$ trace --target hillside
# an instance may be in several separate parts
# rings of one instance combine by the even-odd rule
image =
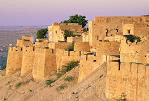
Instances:
[[[78,84],[77,85],[77,80],[79,72],[79,67],[76,68],[67,73],[60,78],[49,86],[44,82],[46,81],[34,81],[30,75],[22,77],[19,77],[20,73],[18,72],[15,74],[11,76],[4,76],[5,72],[4,74],[5,71],[0,72],[0,92],[1,90],[0,97],[0,101],[100,101],[106,101],[104,98],[104,94],[102,93],[104,82],[105,75],[104,75],[106,63],[101,66],[103,68],[99,68],[85,80],[82,82]],[[71,82],[71,80],[69,81],[64,80],[64,79],[69,76],[70,76],[74,78]],[[53,74],[53,75],[48,78],[55,78],[55,74]]]

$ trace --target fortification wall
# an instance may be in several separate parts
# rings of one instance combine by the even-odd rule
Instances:
[[[95,69],[99,68],[100,65],[98,64],[96,60],[96,56],[92,55],[85,55],[81,56],[80,62],[79,75],[78,82],[80,82],[87,78]]]
[[[84,32],[83,34],[82,32],[82,42],[89,42],[89,33],[88,32]]]
[[[47,76],[50,75],[51,72],[55,70],[56,72],[56,58],[55,53],[53,49],[43,48],[36,48],[35,51],[35,55],[33,67],[33,73],[32,71],[33,75],[33,78],[37,80],[41,80],[46,79]]]
[[[6,75],[10,75],[16,72],[16,71],[21,69],[22,65],[22,56],[23,56],[22,52],[23,54],[22,49],[21,47],[10,47],[8,53],[7,63],[6,70]]]
[[[149,90],[148,83],[149,82],[148,73],[149,71],[148,66],[140,64],[130,63],[121,63],[120,68],[118,64],[119,63],[114,62],[110,62],[108,68],[107,66],[106,88],[105,93],[106,91],[106,96],[109,100],[118,99],[125,96],[128,101],[147,101],[148,99],[149,94],[148,91]]]
[[[63,30],[69,30],[75,32],[82,32],[83,30],[82,26],[76,23],[67,23],[69,24],[65,23],[64,24],[60,24],[60,26],[61,30],[65,31]]]
[[[62,49],[56,49],[56,58],[57,70],[61,70],[62,66],[68,63],[69,63],[69,62],[74,60],[75,61],[79,61],[80,60],[81,52],[77,51],[66,51]]]
[[[149,50],[148,43],[149,43],[148,41],[137,43],[127,43],[125,39],[121,41],[120,50],[120,61],[123,62],[130,62],[141,63],[146,64],[148,63],[147,58],[148,60],[148,56],[147,55]]]
[[[70,45],[73,43],[62,42],[58,42],[56,43],[55,44],[55,49],[65,49]]]
[[[23,48],[25,46],[33,46],[32,42],[27,40],[26,42],[26,40],[18,39],[16,45],[18,47],[22,47]]]
[[[33,37],[31,36],[22,36],[22,40],[27,40],[31,42],[33,42]]]
[[[97,48],[96,51],[97,49],[97,54],[111,55],[119,55],[120,54],[119,47],[120,49],[120,44],[121,43],[117,42],[112,41],[114,42],[110,42],[106,41],[108,42],[104,41],[100,41],[102,42],[98,42],[98,44],[96,48]]]
[[[74,45],[74,51],[90,51],[90,47],[88,42],[76,42]]]
[[[22,63],[21,72],[21,76],[23,76],[27,74],[32,72],[34,60],[35,56],[34,58],[35,48],[36,47],[23,47],[23,54]]]
[[[35,44],[35,48],[36,47],[40,48],[49,47],[49,43],[48,40],[36,40]]]
[[[123,24],[134,24],[136,23],[143,24],[146,22],[143,19],[145,18],[142,16],[134,16],[136,17],[130,16],[115,16],[111,17],[105,16],[98,16],[100,17],[95,17],[95,19],[89,22],[89,42],[92,47],[97,47],[95,46],[97,42],[98,44],[98,40],[104,40],[106,36],[107,37],[108,37],[116,35],[123,35]],[[128,25],[127,28],[128,26],[132,28],[134,28]]]

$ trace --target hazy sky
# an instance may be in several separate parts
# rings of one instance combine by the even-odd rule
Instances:
[[[88,19],[92,19],[95,16],[104,16],[111,15],[109,16],[120,15],[140,15],[149,14],[149,0],[0,0],[0,26],[15,25],[47,25],[52,23],[53,22],[60,21],[68,17],[68,16],[78,13],[76,14],[81,14],[87,16]]]

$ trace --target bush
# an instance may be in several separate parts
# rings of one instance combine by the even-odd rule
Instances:
[[[79,65],[79,61],[71,61],[65,65],[63,65],[62,70],[64,72],[66,72],[71,71],[71,70]]]
[[[46,85],[51,86],[51,84],[55,82],[55,80],[46,80]]]
[[[57,78],[59,78],[67,72],[72,70],[74,68],[78,66],[79,65],[79,61],[71,61],[65,65],[62,66],[62,70],[60,70],[57,74]]]
[[[126,36],[126,42],[129,41],[133,43],[134,42],[140,42],[141,40],[141,38],[137,36],[131,35],[124,35],[125,38]]]
[[[63,80],[68,81],[73,81],[74,79],[74,77],[70,76],[68,76]]]
[[[19,88],[22,84],[22,82],[20,82],[16,84],[16,88]]]
[[[66,88],[68,86],[65,84],[60,85],[57,89],[58,90],[62,90]]]

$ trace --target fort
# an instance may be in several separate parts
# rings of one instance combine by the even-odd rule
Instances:
[[[59,72],[62,68],[62,66],[69,62],[74,60],[80,62],[78,83],[82,82],[87,78],[95,71],[100,68],[103,68],[103,63],[105,69],[98,75],[105,75],[105,82],[106,80],[104,91],[106,97],[109,101],[113,101],[123,96],[128,100],[125,101],[147,101],[149,98],[149,45],[149,17],[147,16],[96,16],[93,20],[89,22],[89,32],[83,32],[83,28],[79,25],[74,23],[65,24],[59,23],[55,23],[48,27],[48,40],[42,39],[37,39],[34,45],[32,36],[23,36],[22,39],[18,39],[16,46],[9,48],[7,64],[6,75],[11,75],[18,71],[21,71],[21,76],[27,75],[28,73],[32,74],[33,78],[36,80],[44,80],[53,72]],[[66,30],[74,32],[75,36],[65,38],[64,34]],[[74,50],[70,51],[66,49],[71,45],[73,46]]]

